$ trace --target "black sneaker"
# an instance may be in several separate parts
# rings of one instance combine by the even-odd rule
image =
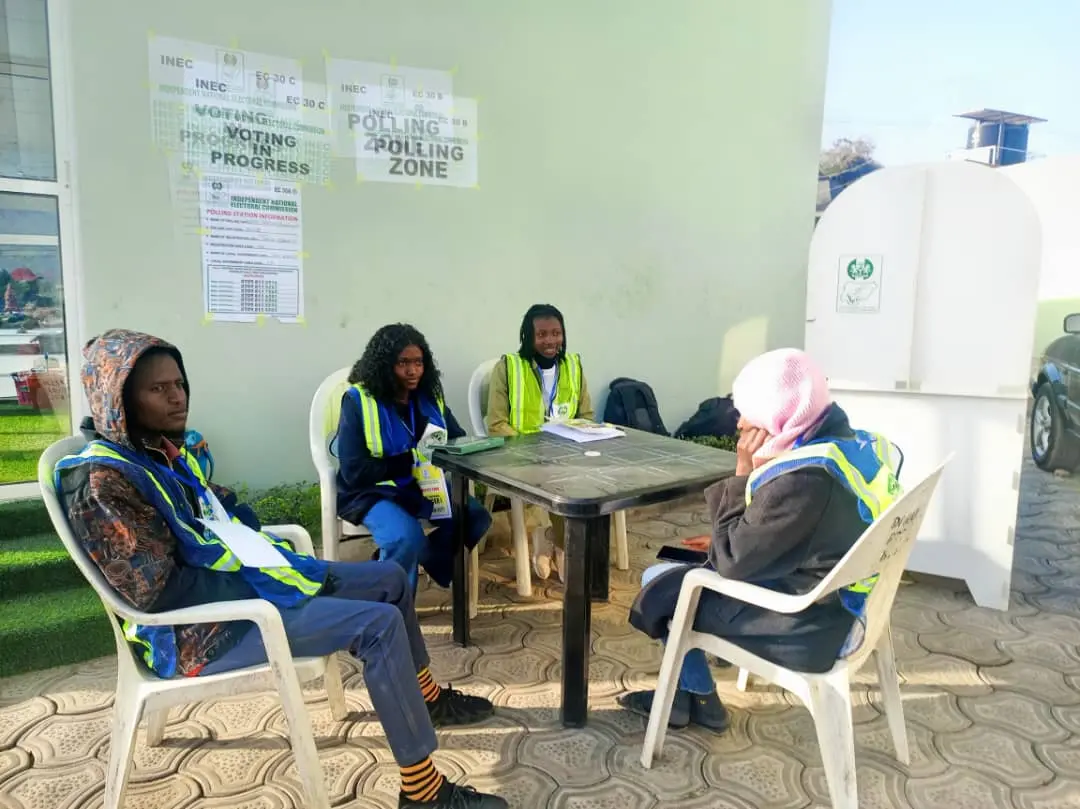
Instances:
[[[484,721],[493,715],[494,708],[491,702],[484,698],[465,694],[449,686],[442,688],[439,698],[433,702],[427,703],[429,714],[434,727],[459,726],[469,725]]]
[[[676,692],[667,727],[674,729],[683,729],[690,723],[691,709],[691,693],[680,690]],[[616,700],[618,704],[634,713],[646,718],[650,716],[655,695],[655,691],[640,691],[623,695]]]
[[[472,787],[457,785],[446,780],[435,799],[429,802],[422,802],[414,801],[399,792],[399,809],[409,809],[413,807],[428,809],[507,809],[509,804],[505,799],[495,795],[481,793]]]
[[[725,733],[729,724],[729,717],[725,707],[717,694],[703,695],[694,694],[680,689],[676,693],[668,723],[670,729],[681,729],[693,724],[717,733]],[[629,693],[616,700],[623,707],[646,718],[650,715],[655,694],[654,690]]]
[[[689,720],[691,724],[708,729],[716,733],[724,733],[729,727],[729,715],[725,707],[717,694],[714,692],[707,695],[689,694],[690,710]]]

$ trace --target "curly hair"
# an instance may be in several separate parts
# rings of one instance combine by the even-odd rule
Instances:
[[[398,383],[394,368],[402,351],[410,345],[416,345],[422,352],[424,364],[424,372],[419,384],[419,390],[437,402],[443,398],[441,376],[427,341],[421,332],[409,324],[399,323],[384,326],[377,330],[368,343],[361,357],[351,369],[348,380],[352,384],[360,383],[376,400],[391,401],[395,398]]]
[[[524,360],[531,361],[536,358],[535,341],[535,318],[555,318],[563,329],[563,346],[556,358],[559,362],[565,357],[567,344],[566,339],[566,329],[563,315],[559,309],[550,304],[534,304],[528,309],[523,318],[519,331],[520,346],[518,353]]]

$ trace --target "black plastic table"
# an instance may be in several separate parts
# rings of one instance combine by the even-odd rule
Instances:
[[[735,454],[688,442],[628,429],[623,437],[581,444],[544,433],[510,439],[499,449],[457,456],[436,449],[431,460],[449,474],[454,515],[467,515],[467,480],[473,480],[566,518],[565,583],[563,626],[562,718],[565,727],[582,727],[587,719],[588,683],[592,601],[608,600],[610,557],[610,514],[621,510],[663,502],[702,490],[704,486],[734,474]],[[453,591],[453,639],[462,646],[469,644],[469,620],[465,550],[466,522],[457,520]]]

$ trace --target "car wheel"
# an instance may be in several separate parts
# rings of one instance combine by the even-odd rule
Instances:
[[[1030,436],[1032,457],[1037,466],[1048,471],[1063,469],[1071,471],[1080,465],[1080,442],[1065,430],[1064,417],[1056,402],[1052,388],[1049,384],[1044,384],[1038,390],[1031,416],[1030,427]]]

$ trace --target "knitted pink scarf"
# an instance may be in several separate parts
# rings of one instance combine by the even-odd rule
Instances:
[[[807,353],[797,349],[778,349],[761,355],[749,362],[740,372],[733,383],[733,403],[743,420],[753,426],[766,430],[771,436],[754,456],[755,467],[791,449],[798,438],[817,424],[832,404],[825,375]]]

